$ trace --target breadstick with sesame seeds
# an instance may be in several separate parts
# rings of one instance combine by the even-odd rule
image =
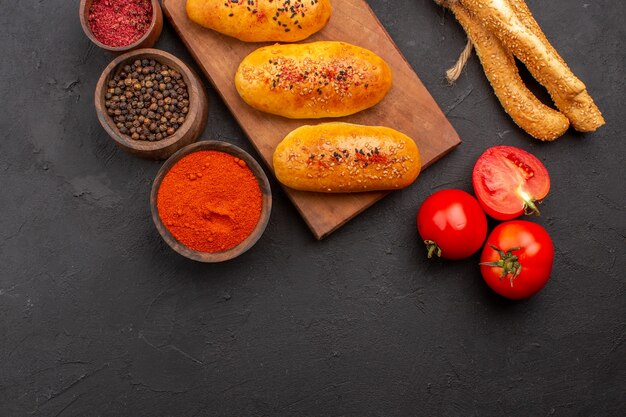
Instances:
[[[490,31],[484,28],[480,22],[468,12],[466,8],[457,2],[448,5],[472,41],[487,77],[493,88],[495,93],[503,107],[517,125],[535,138],[546,141],[551,141],[563,135],[569,126],[569,120],[561,113],[543,104],[526,86],[520,76],[513,56]]]
[[[548,91],[558,107],[570,120],[575,128],[582,131],[593,131],[604,124],[604,120],[599,110],[587,92],[584,83],[575,76],[560,56],[543,35],[538,35],[538,27],[527,7],[520,6],[521,1],[516,3],[518,8],[513,7],[509,0],[458,0],[461,4],[501,41],[503,45],[525,64],[531,73]]]
[[[600,111],[587,91],[585,90],[572,99],[562,96],[556,91],[552,93],[552,97],[556,105],[570,120],[572,125],[576,130],[584,132],[594,131],[605,123]],[[566,65],[565,61],[556,51],[547,39],[541,28],[534,18],[529,8],[524,0],[509,0],[509,1],[520,21],[540,39],[544,44],[561,63],[562,65]]]

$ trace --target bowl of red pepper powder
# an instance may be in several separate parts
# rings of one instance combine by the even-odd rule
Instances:
[[[195,261],[212,263],[230,260],[249,250],[263,234],[269,220],[272,203],[271,191],[268,179],[260,165],[247,153],[234,145],[219,141],[202,141],[187,146],[170,157],[161,168],[154,181],[150,201],[153,221],[161,236],[170,247],[180,254]]]
[[[163,25],[163,16],[161,7],[158,0],[81,0],[80,7],[80,19],[83,30],[89,39],[100,48],[116,53],[121,53],[140,48],[148,48],[153,46],[160,36]]]

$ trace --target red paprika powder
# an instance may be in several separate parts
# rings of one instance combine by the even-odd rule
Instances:
[[[153,12],[152,5],[150,0],[94,0],[89,10],[88,20],[91,32],[98,41],[108,46],[115,47],[127,46],[139,40],[146,32],[149,28],[152,22]]]
[[[177,240],[191,249],[203,252],[220,252],[235,247],[249,236],[259,221],[262,205],[262,194],[256,178],[244,161],[224,152],[214,151],[198,151],[185,156],[174,165],[164,177],[157,193],[157,207],[160,218],[164,225]]]

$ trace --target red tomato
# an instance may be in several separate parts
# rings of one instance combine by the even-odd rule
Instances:
[[[502,223],[493,230],[488,238],[481,255],[481,272],[485,281],[496,293],[511,299],[523,299],[532,296],[544,287],[550,277],[553,264],[554,252],[552,240],[544,228],[536,223],[520,220],[515,220]]]
[[[466,258],[477,252],[481,248],[487,233],[487,223],[486,216],[476,199],[466,192],[459,190],[450,189],[436,192],[427,198],[421,206],[417,214],[417,228],[428,249],[428,258],[435,254],[443,258],[453,260]]]
[[[550,180],[547,170],[540,160],[533,155],[519,148],[508,146],[496,146],[488,149],[479,157],[474,167],[472,176],[474,191],[481,205],[487,214],[498,220],[509,220],[524,214],[539,214],[536,203],[541,201],[548,193],[550,188]]]

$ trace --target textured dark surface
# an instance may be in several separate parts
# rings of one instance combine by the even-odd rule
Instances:
[[[161,240],[150,218],[149,191],[160,163],[138,160],[117,149],[97,122],[92,102],[96,79],[112,57],[92,46],[80,30],[77,1],[0,0],[1,112],[0,172],[2,176],[0,205],[0,416],[508,416],[626,416],[626,190],[624,130],[626,6],[622,1],[575,0],[527,1],[546,33],[594,97],[609,123],[595,134],[570,133],[552,144],[538,143],[519,130],[500,108],[475,57],[455,87],[446,86],[441,76],[464,46],[465,38],[456,21],[430,0],[370,0],[372,7],[465,141],[457,150],[427,170],[411,188],[389,196],[324,241],[317,242],[273,179],[274,208],[268,229],[256,247],[235,261],[219,265],[196,264],[174,253]],[[556,246],[555,272],[545,290],[528,302],[510,303],[490,293],[480,278],[476,257],[460,262],[427,262],[413,224],[419,204],[433,191],[453,187],[471,191],[470,173],[475,160],[489,145],[515,145],[535,153],[551,172],[553,188],[537,221],[551,232]],[[255,153],[210,85],[206,85],[212,104],[205,138],[227,140]],[[168,23],[157,46],[193,62]]]

